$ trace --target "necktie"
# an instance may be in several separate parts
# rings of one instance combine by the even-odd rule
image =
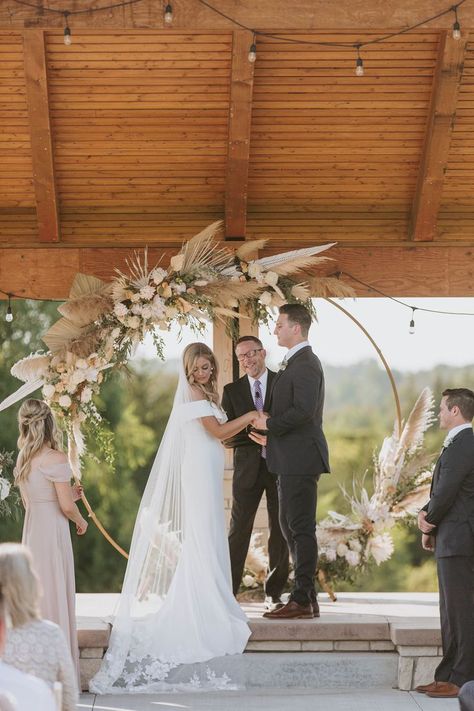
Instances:
[[[262,412],[264,403],[263,402],[263,398],[261,388],[261,382],[257,379],[254,384],[254,400],[257,411]],[[266,459],[266,448],[262,446],[261,456]]]

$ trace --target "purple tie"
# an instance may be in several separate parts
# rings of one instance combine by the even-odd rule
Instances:
[[[261,382],[257,379],[254,384],[254,400],[257,411],[262,412],[264,403],[263,402],[263,398],[261,388]],[[266,459],[266,447],[262,446],[261,456]]]

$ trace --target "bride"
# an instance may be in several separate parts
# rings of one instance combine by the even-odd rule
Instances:
[[[143,496],[135,525],[128,564],[107,653],[100,669],[90,683],[90,692],[101,693],[166,691],[185,687],[184,680],[196,685],[196,678],[179,676],[180,666],[206,661],[219,656],[242,653],[250,634],[245,615],[233,596],[224,512],[222,485],[224,466],[224,449],[220,441],[233,436],[253,422],[259,414],[253,411],[229,422],[220,407],[217,389],[218,366],[213,353],[204,343],[193,343],[184,350],[172,411]]]

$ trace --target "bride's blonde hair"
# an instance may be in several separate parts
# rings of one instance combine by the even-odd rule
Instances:
[[[217,388],[218,366],[215,356],[211,349],[205,344],[197,342],[189,345],[185,348],[183,355],[183,364],[187,380],[192,386],[201,390],[205,398],[219,406],[219,397]],[[209,361],[211,368],[211,374],[209,380],[205,385],[197,383],[194,379],[193,372],[200,357],[202,357]]]
[[[15,480],[17,484],[27,479],[30,472],[32,458],[39,452],[43,445],[47,445],[55,450],[62,450],[62,441],[51,410],[45,402],[37,399],[30,398],[23,403],[18,413],[19,435],[17,445],[19,450],[15,470]]]

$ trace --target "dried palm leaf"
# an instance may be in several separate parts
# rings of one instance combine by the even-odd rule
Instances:
[[[353,288],[339,278],[333,277],[316,277],[318,278],[308,279],[312,296],[315,297],[325,298],[330,297],[336,298],[355,297],[356,294]]]
[[[29,396],[44,384],[43,379],[39,378],[39,379],[24,383],[24,384],[13,393],[6,397],[0,404],[0,412],[15,404],[25,397]]]
[[[216,241],[218,237],[222,232],[223,226],[223,221],[219,220],[211,224],[195,236],[184,245],[181,252],[183,256],[183,263],[180,271],[183,273],[190,273],[205,268],[218,268],[222,267],[230,262],[232,258],[232,254],[227,248],[219,246]]]
[[[113,303],[110,297],[97,293],[68,301],[58,307],[58,311],[66,318],[79,326],[84,326],[93,322],[102,315],[110,311],[113,307]]]
[[[420,395],[415,404],[408,418],[401,435],[396,456],[396,460],[406,452],[411,455],[422,443],[424,433],[433,421],[433,409],[434,401],[432,392],[429,388],[425,388]]]
[[[219,305],[224,305],[233,299],[244,301],[251,298],[255,298],[262,291],[262,286],[254,281],[246,281],[242,282],[236,281],[231,281],[224,279],[209,283],[205,288],[205,294],[210,297],[213,302]]]
[[[13,376],[24,382],[27,382],[43,378],[45,376],[49,366],[50,360],[50,356],[47,354],[32,354],[15,363],[10,371]]]
[[[308,257],[302,256],[301,257],[297,257],[281,264],[272,267],[271,271],[273,271],[281,276],[297,273],[299,271],[333,259],[329,257],[307,256]]]
[[[88,295],[97,293],[108,287],[107,283],[94,276],[78,273],[75,277],[69,293],[69,299],[76,299]]]
[[[51,352],[56,353],[63,348],[67,348],[70,342],[79,338],[82,333],[83,329],[74,323],[65,318],[62,318],[54,324],[50,328],[45,335],[42,336],[42,340],[47,346]]]
[[[117,275],[116,279],[119,283],[124,284],[131,282],[139,289],[148,284],[149,277],[148,260],[148,248],[146,247],[143,251],[143,256],[140,252],[135,251],[130,259],[126,259],[126,263],[128,268],[129,274],[127,275],[116,267],[115,271]]]
[[[278,268],[291,261],[312,257],[334,246],[337,243],[331,243],[329,244],[316,246],[289,251],[284,253],[262,258],[255,261],[266,271],[270,270],[278,272]]]
[[[232,318],[247,319],[251,318],[249,316],[243,313],[236,311],[223,307],[218,306],[214,308],[214,312],[216,313],[219,318],[225,317],[226,318],[230,317]]]
[[[256,252],[264,247],[268,241],[268,239],[261,239],[255,240],[247,241],[239,247],[236,251],[236,256],[242,260],[246,260],[250,256]]]
[[[91,332],[83,335],[71,341],[68,346],[68,351],[80,358],[86,358],[93,353],[95,353],[100,345],[103,338],[102,334],[99,329],[95,329]]]
[[[429,498],[430,487],[430,483],[428,483],[418,487],[393,506],[391,513],[396,516],[415,515],[424,506]]]
[[[263,547],[259,545],[260,534],[256,533],[252,533],[251,539],[244,567],[255,575],[257,580],[264,580],[266,577],[268,569],[268,560]]]
[[[291,288],[291,292],[292,296],[301,301],[307,301],[311,296],[310,289],[308,283],[304,282],[295,285]]]

